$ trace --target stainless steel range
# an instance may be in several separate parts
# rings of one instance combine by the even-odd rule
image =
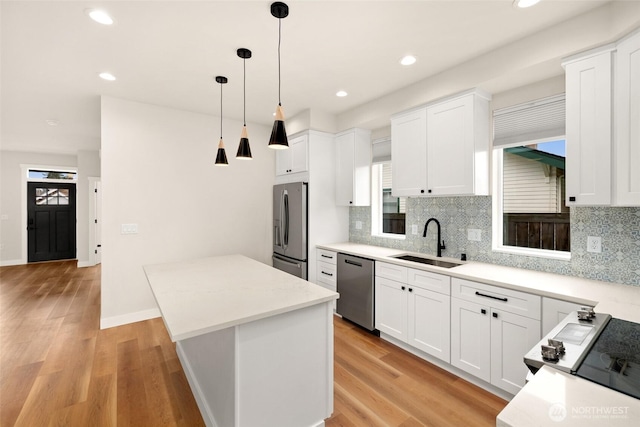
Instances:
[[[524,358],[525,363],[533,373],[537,372],[542,366],[546,365],[600,384],[604,386],[640,399],[640,324],[613,318],[608,314],[596,313],[589,307],[585,307],[581,310],[571,313],[532,349]]]

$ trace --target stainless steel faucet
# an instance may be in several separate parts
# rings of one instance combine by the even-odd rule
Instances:
[[[436,223],[437,229],[437,257],[442,257],[442,249],[446,249],[445,245],[444,240],[442,240],[442,244],[440,244],[441,240],[441,228],[440,224],[438,220],[434,218],[429,218],[425,224],[423,235],[423,237],[426,237],[428,227],[429,223],[433,221]]]

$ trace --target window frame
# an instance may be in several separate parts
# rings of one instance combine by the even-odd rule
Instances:
[[[400,240],[406,240],[406,212],[405,215],[405,234],[384,233],[382,230],[383,228],[383,200],[382,169],[384,164],[391,164],[393,168],[391,160],[371,164],[371,171],[371,236]]]
[[[571,259],[572,252],[533,248],[528,248],[505,245],[503,243],[503,214],[504,200],[503,192],[504,188],[503,177],[504,168],[503,159],[504,149],[519,146],[549,142],[561,139],[564,139],[566,144],[566,135],[559,135],[559,136],[530,141],[502,145],[493,148],[492,161],[492,251],[502,253],[568,261]]]

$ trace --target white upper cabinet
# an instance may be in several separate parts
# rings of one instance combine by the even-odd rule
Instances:
[[[286,175],[294,173],[304,172],[308,171],[308,135],[304,134],[294,138],[290,138],[288,142],[290,148],[286,149],[281,149],[276,151],[276,176]]]
[[[370,185],[371,179],[371,146],[370,131],[355,128],[336,134],[335,138],[336,158],[336,206],[369,206],[371,189]]]
[[[640,153],[640,32],[620,42],[618,46],[615,80],[615,131],[616,136],[615,145],[616,183],[615,204],[622,206],[640,206]]]
[[[401,197],[421,195],[426,193],[427,189],[426,183],[427,179],[426,166],[427,147],[426,142],[426,107],[393,116],[391,120],[392,155],[392,192],[394,197]]]
[[[434,195],[487,195],[489,188],[489,121],[488,98],[475,93],[427,107],[427,173],[428,193]]]
[[[473,90],[449,98],[445,100],[392,116],[392,128],[393,196],[407,196],[434,195],[440,196],[459,195],[487,195],[489,188],[489,96]]]
[[[566,71],[566,185],[567,205],[611,205],[612,101],[612,48],[610,47],[585,57],[570,60],[564,64]]]
[[[566,70],[567,133],[566,184],[567,204],[591,206],[597,205],[628,206],[640,206],[640,170],[637,166],[640,161],[640,30],[616,43],[573,56],[563,63]]]

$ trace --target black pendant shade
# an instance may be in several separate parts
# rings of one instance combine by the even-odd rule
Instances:
[[[273,149],[285,149],[289,148],[288,144],[288,140],[286,132],[284,120],[284,116],[282,111],[282,107],[279,105],[276,110],[276,118],[273,125],[271,136],[269,142],[269,147]]]
[[[249,49],[243,48],[237,49],[237,54],[243,61],[243,118],[244,122],[236,157],[237,159],[248,160],[252,159],[246,124],[246,59],[250,59],[252,54]]]
[[[268,146],[274,149],[285,149],[289,147],[284,121],[284,115],[281,103],[281,63],[280,56],[281,34],[281,20],[289,15],[289,7],[284,2],[275,2],[271,4],[271,15],[278,18],[279,26],[278,51],[278,93],[279,101],[276,109],[276,113],[271,135]]]
[[[222,136],[222,85],[227,83],[228,79],[223,76],[216,76],[215,81],[220,84],[220,138],[218,146],[216,159],[215,164],[217,166],[227,166],[228,164],[226,153]]]
[[[243,128],[237,153],[236,158],[241,159],[252,159],[252,156],[248,137],[246,128],[246,124]]]
[[[219,144],[217,151],[217,155],[216,158],[215,165],[220,166],[228,166],[228,162],[224,146],[223,141],[221,138]]]

